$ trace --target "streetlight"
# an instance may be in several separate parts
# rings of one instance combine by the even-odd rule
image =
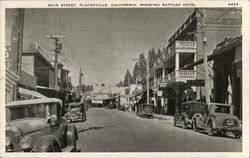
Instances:
[[[146,86],[147,96],[147,104],[149,104],[149,76],[150,78],[149,73],[149,62],[148,64],[149,60],[144,60],[146,61],[146,65],[142,62],[139,60],[141,59],[131,59],[134,60],[138,60],[136,61],[140,63],[146,68],[146,84],[147,88]]]

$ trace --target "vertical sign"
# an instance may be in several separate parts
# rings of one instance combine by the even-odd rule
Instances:
[[[19,8],[14,10],[13,22],[12,26],[11,35],[11,41],[10,58],[10,69],[16,74],[20,76],[21,70],[22,49],[23,41],[23,33],[24,15],[24,10],[23,8]]]

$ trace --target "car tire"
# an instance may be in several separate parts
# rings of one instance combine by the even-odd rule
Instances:
[[[222,131],[217,131],[217,135],[223,137],[225,136],[225,133]]]
[[[192,128],[194,132],[197,132],[197,125],[196,120],[193,120],[192,123]]]
[[[174,125],[176,128],[177,124],[175,118],[174,121]]]
[[[185,121],[183,119],[182,124],[182,128],[185,129],[187,128]]]
[[[70,146],[68,145],[72,146],[73,144],[74,148],[74,151],[76,151],[77,147],[76,149],[77,145],[77,143],[76,142],[78,138],[77,133],[76,127],[71,125],[69,125],[67,131],[68,129],[67,134],[67,146]]]
[[[208,131],[207,131],[209,136],[214,136],[215,132],[215,131],[213,127],[213,123],[211,122],[209,122],[208,125]]]
[[[238,131],[234,133],[236,139],[240,139],[241,135],[242,135],[241,132]]]

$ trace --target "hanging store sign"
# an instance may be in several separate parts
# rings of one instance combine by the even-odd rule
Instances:
[[[157,94],[157,96],[162,96],[163,91],[162,93],[162,91],[158,91]]]

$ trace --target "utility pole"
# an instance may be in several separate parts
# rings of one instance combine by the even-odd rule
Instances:
[[[203,55],[204,69],[204,73],[205,87],[205,91],[206,103],[209,104],[210,102],[210,88],[209,83],[208,68],[207,57],[206,48],[206,44],[207,40],[205,36],[205,28],[204,17],[203,13],[201,13],[198,9],[198,11],[201,15],[201,28],[202,50]]]
[[[55,79],[55,90],[58,90],[58,54],[59,56],[61,49],[62,51],[62,42],[61,44],[59,38],[64,37],[66,36],[64,36],[48,35],[44,36],[50,38],[54,40],[53,42],[55,45],[55,49],[53,50],[55,54],[54,66],[55,72],[55,77],[54,75]]]
[[[128,102],[130,106],[130,78],[128,74]]]
[[[80,69],[79,76],[79,97],[80,99],[81,91],[81,78],[83,75],[81,71],[81,67]]]
[[[146,66],[147,76],[146,74],[147,80],[146,82],[148,83],[146,83],[147,87],[147,104],[149,104],[149,76],[150,78],[149,73],[149,57],[148,58],[147,60],[146,64],[147,62]]]

